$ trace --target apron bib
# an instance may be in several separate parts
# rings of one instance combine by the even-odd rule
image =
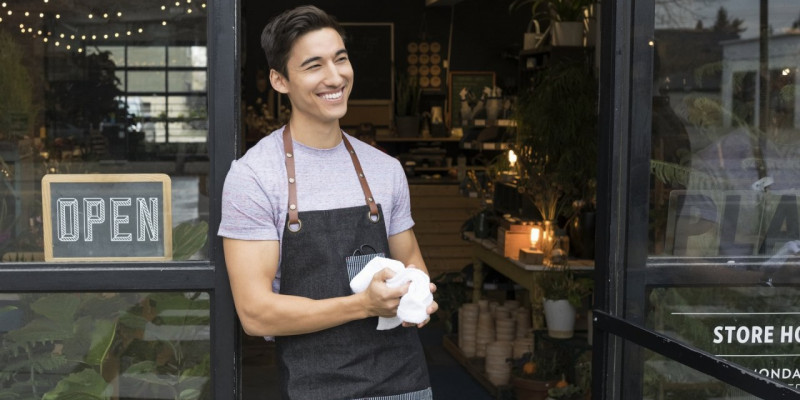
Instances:
[[[284,398],[310,400],[356,399],[378,397],[389,399],[431,399],[431,394],[426,362],[416,328],[398,328],[382,331],[376,330],[377,317],[354,321],[315,333],[276,337],[276,347],[281,375],[281,390]],[[367,205],[340,209],[298,212],[296,193],[292,141],[287,124],[283,136],[289,184],[289,211],[281,248],[281,278],[280,293],[318,299],[347,296],[352,294],[345,260],[365,245],[390,257],[388,242],[381,209],[374,201],[356,155],[346,137],[342,136],[361,183]]]

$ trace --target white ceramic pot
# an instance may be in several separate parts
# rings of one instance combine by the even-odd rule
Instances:
[[[571,338],[574,333],[576,310],[566,299],[556,300],[544,299],[544,312],[549,336],[556,338]]]
[[[554,46],[583,46],[584,34],[584,26],[583,22],[577,21],[553,21],[552,44]]]

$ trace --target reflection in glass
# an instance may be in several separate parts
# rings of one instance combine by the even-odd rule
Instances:
[[[714,5],[676,1],[661,2],[657,8],[654,47],[652,159],[650,254],[656,256],[705,257],[781,256],[800,252],[800,202],[797,197],[800,184],[800,104],[798,100],[797,70],[800,65],[800,24],[796,2],[770,0],[765,26],[761,18],[758,1],[728,0]]]
[[[652,290],[648,297],[653,310],[648,319],[649,327],[656,331],[728,360],[760,374],[796,387],[800,384],[800,371],[797,367],[800,360],[800,312],[793,312],[794,305],[800,301],[800,288],[763,286],[756,287],[676,288],[660,288]]]
[[[0,364],[3,368],[0,378],[0,398],[51,399],[61,398],[88,399],[122,398],[127,399],[210,399],[210,303],[208,294],[201,292],[163,292],[159,293],[68,293],[0,294]]]
[[[18,0],[3,3],[4,13],[0,22],[0,187],[0,259],[7,261],[40,261],[43,250],[42,236],[41,179],[45,174],[66,173],[166,173],[175,181],[185,178],[195,179],[197,187],[204,188],[209,167],[205,143],[208,136],[206,97],[207,84],[206,11],[204,2],[183,2],[179,5],[127,0],[104,4],[88,0],[60,1]],[[197,198],[174,206],[194,208],[171,210],[176,214],[196,216],[194,221],[206,221],[208,213],[207,192],[202,189],[191,191]],[[200,260],[206,257],[204,249],[189,257]]]

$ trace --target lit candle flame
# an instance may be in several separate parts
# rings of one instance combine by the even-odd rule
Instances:
[[[531,249],[536,249],[537,247],[540,236],[540,229],[536,227],[535,227],[531,229],[530,238],[531,245]]]

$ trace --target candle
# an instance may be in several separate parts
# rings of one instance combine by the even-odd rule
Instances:
[[[537,249],[540,235],[540,230],[537,226],[531,229],[530,237],[531,247],[532,251],[533,250]]]
[[[516,162],[517,162],[517,156],[513,150],[509,150],[508,155],[508,160],[511,168],[513,168],[514,167]]]

